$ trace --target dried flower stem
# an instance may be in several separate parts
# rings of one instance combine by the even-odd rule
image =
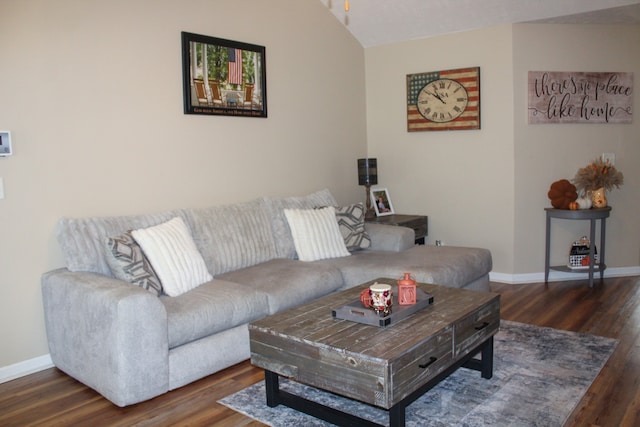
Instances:
[[[593,191],[599,188],[604,188],[608,191],[622,186],[624,181],[623,174],[608,162],[604,162],[601,158],[597,158],[590,164],[578,170],[572,182],[576,187],[579,192]]]

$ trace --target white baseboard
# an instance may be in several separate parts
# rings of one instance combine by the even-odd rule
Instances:
[[[53,363],[49,354],[48,354],[4,367],[0,367],[0,384],[24,376],[53,367]],[[520,274],[508,274],[496,272],[490,272],[490,280],[496,282],[513,284],[532,283],[544,282],[544,272]],[[633,267],[613,268],[607,268],[604,273],[604,277],[614,277],[633,276],[640,275],[640,266]],[[551,271],[549,275],[549,281],[556,281],[577,280],[586,278],[585,273],[581,272],[577,273],[570,273]]]
[[[50,368],[54,366],[51,359],[50,354],[45,355],[4,367],[0,367],[0,384],[6,382],[37,372]]]
[[[496,272],[490,272],[490,281],[511,284],[534,283],[544,282],[544,272],[519,274],[508,274]],[[562,272],[553,270],[549,272],[549,281],[559,281],[578,280],[587,278],[586,272]],[[640,266],[632,267],[608,268],[604,271],[604,277],[619,277],[640,275]],[[599,272],[594,272],[594,278],[599,278]]]

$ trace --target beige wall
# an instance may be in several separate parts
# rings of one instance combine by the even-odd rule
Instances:
[[[640,187],[640,122],[637,111],[640,100],[640,91],[635,90],[636,117],[632,125],[527,125],[527,71],[532,70],[635,72],[637,87],[640,73],[640,26],[523,25],[497,27],[366,49],[367,130],[369,155],[378,158],[380,185],[389,189],[396,212],[429,215],[429,244],[441,239],[445,244],[488,247],[492,252],[494,263],[493,275],[508,281],[541,280],[544,267],[545,207],[550,207],[547,192],[552,182],[563,178],[572,179],[576,171],[604,152],[616,153],[616,166],[625,174],[625,186],[609,194],[613,212],[607,223],[607,265],[616,269],[608,271],[639,274],[640,268]],[[481,66],[481,130],[446,132],[406,132],[406,74],[458,68]],[[552,264],[566,264],[570,243],[588,232],[588,221],[553,221]]]
[[[366,49],[367,127],[369,156],[378,157],[379,185],[388,188],[396,212],[429,215],[429,244],[441,239],[445,244],[487,247],[492,251],[495,271],[510,272],[513,267],[514,215],[514,181],[512,31],[510,26],[498,26],[490,29],[461,33]],[[406,74],[480,66],[481,96],[481,130],[433,132],[407,132],[406,103]]]
[[[606,262],[608,267],[621,268],[640,265],[640,158],[640,48],[640,26],[566,25],[523,25],[514,26],[515,138],[516,205],[514,273],[538,272],[544,264],[544,238],[545,216],[541,207],[550,205],[546,195],[551,183],[562,178],[572,179],[577,170],[605,152],[616,153],[616,167],[624,173],[625,183],[622,188],[608,193],[609,202],[613,209],[607,222],[606,249]],[[527,72],[540,71],[605,71],[634,72],[635,88],[633,102],[635,109],[633,123],[624,125],[596,124],[527,125]],[[552,220],[552,264],[566,263],[566,256],[570,242],[582,235],[588,235],[588,221]]]
[[[15,155],[0,161],[0,176],[4,181],[6,197],[0,203],[0,368],[48,353],[43,321],[39,279],[42,272],[64,265],[54,235],[54,224],[61,216],[115,215],[151,212],[178,207],[191,207],[239,202],[263,195],[301,195],[327,186],[342,204],[363,199],[363,189],[357,185],[356,158],[366,155],[364,84],[364,50],[318,0],[215,0],[158,1],[154,0],[0,0],[0,130],[12,130]],[[268,119],[183,115],[180,31],[197,33],[266,46]]]

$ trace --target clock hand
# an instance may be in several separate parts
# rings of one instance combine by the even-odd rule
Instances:
[[[441,99],[440,95],[434,88],[433,93],[432,93],[428,91],[426,92],[430,95],[437,99],[444,104],[446,104],[442,98]]]
[[[434,89],[434,96],[438,99],[444,104],[446,105],[446,103],[441,96],[437,91],[438,90]]]

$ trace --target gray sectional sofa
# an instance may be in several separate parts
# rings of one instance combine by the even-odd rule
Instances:
[[[249,358],[248,322],[379,277],[398,277],[405,272],[412,272],[418,281],[478,290],[488,290],[488,274],[492,267],[491,254],[487,249],[453,247],[415,246],[413,229],[369,223],[364,224],[370,243],[368,248],[352,250],[349,256],[307,262],[296,259],[296,250],[284,213],[285,208],[306,209],[337,205],[328,189],[301,197],[257,199],[246,203],[197,209],[182,209],[147,215],[69,219],[61,219],[57,226],[57,235],[67,266],[46,273],[41,277],[46,327],[51,358],[58,368],[97,391],[118,406],[131,405],[175,389]],[[161,224],[175,217],[181,218],[188,227],[195,243],[213,279],[178,296],[159,295],[115,277],[109,262],[106,240],[127,231]]]

